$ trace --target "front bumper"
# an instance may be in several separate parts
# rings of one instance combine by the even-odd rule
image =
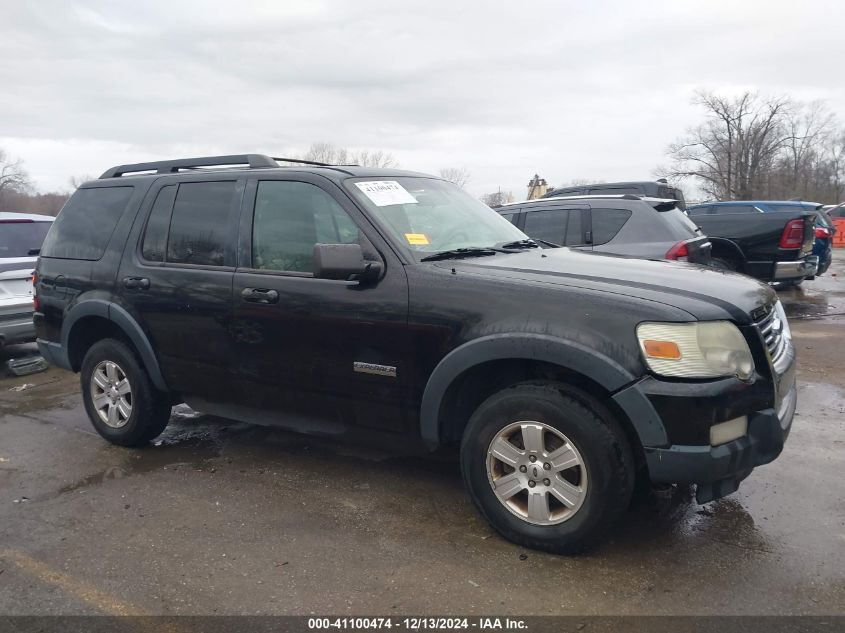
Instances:
[[[790,431],[797,403],[794,352],[790,351],[773,382],[759,380],[752,384],[745,384],[733,379],[708,383],[675,383],[670,391],[662,381],[643,382],[642,388],[662,419],[668,433],[669,446],[644,446],[645,457],[651,480],[660,483],[696,484],[699,504],[736,492],[740,482],[757,466],[770,463],[780,455]],[[709,430],[712,425],[741,416],[746,414],[748,421],[748,434],[738,439],[715,446],[709,445]],[[773,403],[771,398],[772,390],[776,395]]]
[[[808,255],[802,259],[793,261],[780,261],[775,263],[774,276],[774,281],[781,281],[802,279],[815,275],[817,271],[819,263],[819,258],[814,255]]]
[[[755,467],[769,463],[780,455],[790,431],[797,401],[797,390],[794,385],[783,401],[781,411],[770,409],[757,412],[749,416],[747,436],[718,446],[672,446],[668,448],[645,448],[646,458],[652,482],[697,484],[696,498],[699,503],[704,503],[735,492],[741,482]]]

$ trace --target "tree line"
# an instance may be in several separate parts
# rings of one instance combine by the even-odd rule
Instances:
[[[656,168],[655,174],[681,186],[690,182],[708,199],[720,200],[777,199],[799,199],[828,203],[845,201],[845,128],[822,100],[806,103],[786,97],[774,97],[748,92],[732,96],[702,90],[695,95],[693,104],[703,109],[703,121],[689,130],[667,148],[668,165]],[[0,210],[56,215],[73,190],[89,177],[72,177],[67,191],[37,192],[21,160],[11,157],[0,147]],[[380,150],[353,150],[318,141],[296,158],[336,165],[356,165],[378,167],[398,167],[399,163],[393,154]],[[464,167],[446,167],[439,171],[441,177],[463,188],[470,181],[470,172]],[[512,192],[500,190],[480,196],[491,207],[513,200]]]
[[[680,185],[690,179],[708,199],[721,200],[778,199],[798,199],[827,203],[837,203],[845,199],[845,128],[822,101],[805,103],[786,97],[765,96],[752,92],[731,96],[708,92],[698,92],[692,102],[703,109],[704,121],[689,130],[668,148],[669,165],[657,169],[655,173]]]
[[[8,211],[51,215],[55,216],[74,190],[84,182],[95,178],[91,176],[73,176],[68,181],[68,190],[46,193],[35,190],[33,183],[20,158],[12,158],[0,147],[0,212]],[[394,154],[381,150],[352,150],[324,142],[312,143],[307,151],[301,154],[294,154],[291,158],[334,165],[355,165],[373,167],[398,167],[399,163]],[[467,168],[457,167],[448,167],[440,170],[441,177],[461,187],[465,186],[471,177]]]

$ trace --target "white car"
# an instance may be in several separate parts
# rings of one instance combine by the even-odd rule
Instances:
[[[0,347],[11,344],[31,341],[35,338],[33,320],[32,274],[36,264],[39,249],[54,219],[50,216],[33,214],[0,212]]]

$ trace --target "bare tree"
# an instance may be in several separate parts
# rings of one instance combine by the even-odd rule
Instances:
[[[24,169],[21,159],[13,159],[8,156],[4,150],[0,149],[0,211],[7,210],[11,198],[16,194],[23,194],[30,190],[31,184],[28,174]]]
[[[500,189],[496,192],[490,193],[482,195],[480,199],[483,203],[492,208],[497,208],[508,203],[513,202],[514,198],[512,192],[504,192]]]
[[[831,184],[833,191],[833,198],[827,201],[834,203],[845,201],[845,128],[831,137],[828,150],[831,170]]]
[[[69,178],[68,182],[72,189],[75,190],[84,183],[96,179],[94,175],[88,174],[84,174],[80,175],[76,175]]]
[[[312,143],[307,152],[301,158],[305,160],[319,162],[334,165],[357,165],[371,167],[398,167],[398,162],[393,155],[382,150],[371,151],[371,150],[354,151],[325,142]]]
[[[696,95],[694,103],[704,108],[706,113],[706,122],[688,131],[687,135],[670,146],[669,152],[672,162],[671,167],[658,169],[658,175],[677,180],[692,177],[696,179],[704,192],[715,199],[749,199],[761,195],[765,182],[765,175],[774,165],[781,151],[789,141],[790,135],[786,119],[791,103],[788,98],[762,98],[754,93],[746,92],[737,97],[727,97],[708,92],[701,92]]]
[[[462,188],[469,182],[471,175],[467,168],[450,167],[445,168],[440,168],[439,173],[440,177]]]

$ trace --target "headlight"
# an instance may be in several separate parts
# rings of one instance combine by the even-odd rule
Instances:
[[[641,323],[637,329],[639,343],[649,368],[659,375],[686,378],[710,378],[736,376],[744,380],[750,378],[754,370],[754,362],[745,338],[734,324],[726,321],[679,323]]]

